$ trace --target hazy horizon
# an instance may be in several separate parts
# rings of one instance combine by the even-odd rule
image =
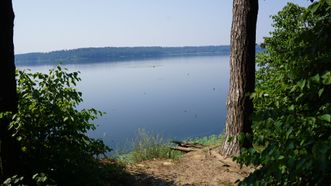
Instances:
[[[16,54],[35,52],[44,52],[73,49],[78,48],[101,47],[117,47],[150,46],[172,47],[191,46],[229,45],[232,14],[232,0],[184,0],[180,1],[176,0],[141,0],[137,1],[127,0],[98,0],[94,1],[82,0],[73,0],[69,1],[61,0],[53,1],[33,0],[27,1],[13,0],[15,15],[15,31],[14,38]],[[273,1],[260,0],[260,7],[257,30],[257,43],[261,43],[263,39],[272,29],[270,16],[275,14],[288,2],[298,3],[302,6],[306,6],[310,4],[309,0]]]
[[[227,44],[229,45],[200,45],[182,46],[119,46],[121,47],[115,46],[103,46],[83,47],[75,48],[59,49],[48,51],[36,51],[32,52],[16,53],[15,51],[15,55],[20,55],[32,53],[47,53],[63,51],[67,51],[81,49],[91,49],[108,48],[136,48],[153,47],[170,48],[174,48],[191,47],[212,47],[217,46],[215,47],[221,46],[221,47],[225,46],[228,47],[231,45]]]

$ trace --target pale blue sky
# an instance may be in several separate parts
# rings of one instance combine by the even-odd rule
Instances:
[[[229,44],[230,32],[232,13],[232,0],[13,0],[15,15],[16,13],[15,28],[15,52],[19,53],[47,51],[85,47],[118,46],[180,46],[203,45],[225,45]],[[308,0],[260,0],[260,8],[257,33],[257,42],[260,43],[262,39],[272,29],[270,15],[274,14],[280,10],[287,2],[294,2],[304,6],[310,5]]]

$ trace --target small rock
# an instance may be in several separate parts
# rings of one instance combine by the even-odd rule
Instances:
[[[163,162],[162,165],[166,166],[170,166],[174,164],[171,162]]]
[[[146,166],[142,164],[136,164],[136,166],[142,168]]]

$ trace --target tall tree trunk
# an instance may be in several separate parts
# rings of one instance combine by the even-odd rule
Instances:
[[[17,100],[16,85],[15,74],[14,53],[13,34],[14,18],[14,14],[11,0],[1,0],[0,3],[0,66],[0,112],[6,112],[8,111],[13,112],[17,112]],[[0,158],[1,174],[0,181],[2,181],[7,177],[11,176],[17,173],[18,169],[18,155],[19,149],[16,140],[12,137],[11,133],[8,129],[9,119],[0,119]]]
[[[227,100],[227,112],[226,125],[225,140],[221,147],[220,152],[222,155],[229,156],[239,155],[241,147],[250,147],[251,143],[247,139],[240,143],[239,140],[239,135],[245,133],[252,133],[252,128],[251,130],[253,107],[252,101],[249,97],[249,94],[253,92],[255,87],[255,53],[256,31],[256,26],[258,10],[258,0],[233,0],[233,15],[231,33],[231,47],[230,66],[231,70],[230,75],[230,83],[229,92]]]

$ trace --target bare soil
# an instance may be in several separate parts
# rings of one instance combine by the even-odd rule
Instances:
[[[206,148],[185,154],[184,156],[176,160],[151,160],[132,165],[127,167],[127,171],[136,179],[132,185],[142,185],[165,186],[175,185],[178,186],[208,186],[231,185],[236,185],[240,179],[241,180],[247,176],[254,170],[248,167],[241,167],[229,158],[225,158],[219,154],[217,149],[212,149]]]

